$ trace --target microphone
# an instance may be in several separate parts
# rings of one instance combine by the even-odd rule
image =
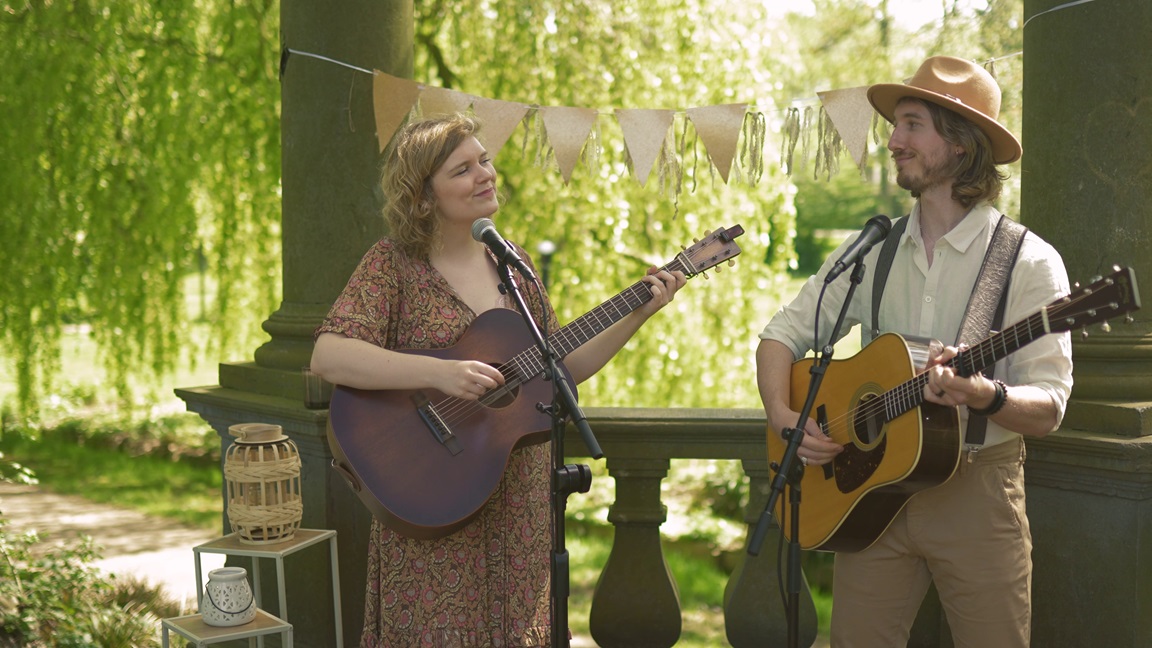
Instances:
[[[876,215],[867,221],[862,232],[835,263],[824,280],[825,285],[830,283],[851,266],[866,255],[875,244],[885,239],[892,227],[890,218],[885,215]]]
[[[498,233],[492,220],[487,218],[476,219],[472,225],[471,231],[473,239],[486,245],[499,260],[515,268],[526,278],[530,281],[536,281],[535,275],[528,264],[521,259],[513,247]]]

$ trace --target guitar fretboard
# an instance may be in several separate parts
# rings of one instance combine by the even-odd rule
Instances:
[[[1000,332],[994,334],[977,344],[958,353],[947,365],[953,368],[959,376],[968,377],[992,365],[1049,332],[1045,317],[1046,311],[1042,310]],[[890,421],[922,404],[924,389],[927,383],[927,373],[920,373],[911,379],[888,391],[883,396],[885,419]]]
[[[652,299],[651,290],[645,282],[639,281],[571,322],[549,337],[549,342],[561,359]],[[516,377],[506,376],[509,381],[518,378],[522,383],[544,371],[544,363],[535,346],[516,355],[508,364],[516,367]],[[682,271],[689,279],[697,272],[682,253],[662,269],[670,271]]]

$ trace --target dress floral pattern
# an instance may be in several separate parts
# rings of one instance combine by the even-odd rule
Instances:
[[[545,646],[549,644],[550,458],[547,443],[514,450],[503,478],[487,505],[470,524],[448,537],[422,541],[397,534],[373,519],[370,538],[362,648],[407,647],[459,648],[476,646],[507,647]],[[412,258],[386,238],[367,252],[318,331],[339,333],[390,349],[429,349],[450,346],[460,338],[477,316],[426,259]],[[557,330],[555,313],[538,290],[523,289],[533,314],[547,313],[549,330]]]

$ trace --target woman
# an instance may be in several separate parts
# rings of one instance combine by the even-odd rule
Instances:
[[[476,219],[492,217],[498,210],[496,173],[489,155],[476,137],[477,121],[457,115],[414,122],[397,133],[385,165],[382,186],[388,202],[385,214],[390,234],[368,251],[317,332],[311,369],[332,383],[363,389],[435,389],[451,397],[474,400],[505,381],[498,369],[480,361],[442,359],[391,350],[441,348],[453,345],[481,313],[493,308],[517,308],[513,300],[501,293],[496,261],[484,245],[472,239],[471,228]],[[373,521],[369,551],[363,646],[544,646],[549,644],[550,459],[547,444],[514,450],[500,485],[476,519],[451,536],[423,541],[402,536]],[[668,303],[686,280],[683,274],[653,269],[642,279],[651,285],[653,299],[572,353],[564,361],[577,383],[598,372],[651,315]],[[556,316],[542,288],[521,285],[534,317],[547,317],[549,331],[558,330]]]

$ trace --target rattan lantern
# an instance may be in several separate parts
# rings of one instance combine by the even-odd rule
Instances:
[[[301,460],[298,448],[283,432],[281,426],[261,423],[248,423],[230,426],[229,431],[236,439],[228,449],[224,459],[228,521],[242,544],[262,545],[283,542],[293,537],[302,520],[302,502],[300,484]]]

